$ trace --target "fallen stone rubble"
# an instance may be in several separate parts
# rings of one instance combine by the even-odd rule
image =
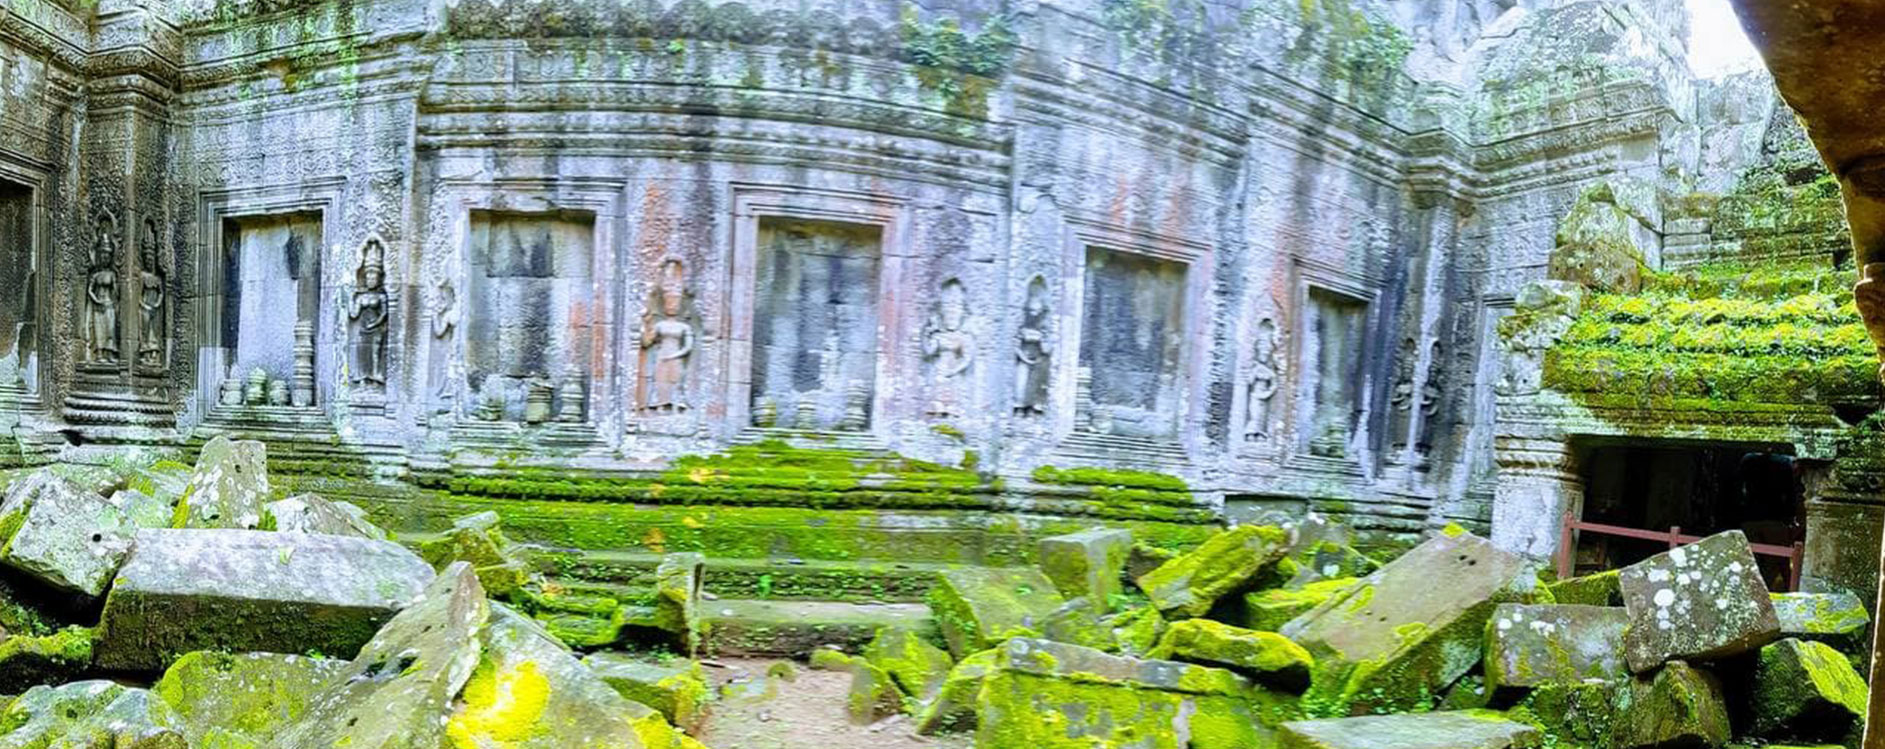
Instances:
[[[957,567],[939,572],[929,594],[929,623],[893,626],[811,651],[810,666],[847,675],[846,718],[874,728],[900,722],[916,734],[966,734],[991,749],[1435,749],[1857,746],[1868,689],[1858,670],[1870,617],[1852,593],[1768,593],[1742,534],[1727,531],[1610,573],[1556,582],[1535,563],[1452,525],[1387,560],[1359,551],[1347,530],[1313,516],[1293,526],[1236,526],[1191,549],[1156,549],[1121,528],[1099,528],[1038,541],[1038,567]],[[463,517],[441,534],[397,540],[354,506],[306,494],[273,501],[261,445],[218,441],[205,446],[198,465],[139,468],[122,484],[45,469],[14,478],[0,504],[0,749],[112,747],[140,749],[694,747],[717,699],[739,699],[737,682],[715,695],[702,669],[705,556],[687,552],[661,556],[642,590],[552,582],[491,512]],[[783,663],[764,689],[790,688],[792,666]]]

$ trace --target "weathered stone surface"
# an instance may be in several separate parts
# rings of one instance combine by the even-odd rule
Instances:
[[[1312,582],[1297,588],[1273,588],[1244,594],[1242,611],[1244,615],[1243,624],[1248,629],[1278,631],[1290,621],[1313,609],[1356,584],[1356,578],[1338,578]]]
[[[1051,641],[1016,638],[999,647],[994,670],[985,676],[977,712],[977,745],[993,747],[1108,746],[1143,746],[1161,749],[1259,747],[1274,745],[1273,719],[1290,701],[1254,686],[1230,671],[1192,664],[1130,658]]]
[[[1861,655],[1865,649],[1864,637],[1871,618],[1859,598],[1851,593],[1794,593],[1775,593],[1771,596],[1780,628],[1780,636],[1826,643],[1850,655]]]
[[[1868,698],[1867,685],[1843,654],[1825,644],[1788,638],[1762,647],[1754,678],[1753,707],[1753,733],[1771,739],[1840,742],[1857,736],[1855,729],[1863,726]]]
[[[1370,716],[1290,722],[1282,725],[1280,735],[1282,749],[1525,749],[1542,745],[1542,735],[1535,727],[1505,719],[1502,714],[1490,711],[1455,711],[1417,714]]]
[[[18,503],[8,502],[13,509],[0,514],[0,565],[15,569],[57,589],[90,597],[100,596],[109,585],[112,576],[131,549],[136,528],[121,510],[102,498],[63,481],[50,480],[38,485],[30,497],[23,495]]]
[[[1731,725],[1721,684],[1714,675],[1679,661],[1668,662],[1652,676],[1638,676],[1628,685],[1627,708],[1620,709],[1613,731],[1612,745],[1620,749],[1677,746],[1718,746],[1729,741]]]
[[[1042,636],[1048,639],[1110,651],[1119,649],[1113,630],[1109,627],[1092,602],[1085,598],[1075,598],[1067,601],[1041,620],[1038,630]]]
[[[388,534],[369,520],[364,510],[348,502],[329,501],[315,494],[302,494],[265,505],[268,515],[273,518],[275,530],[279,532],[339,535],[382,540],[388,540]]]
[[[1132,532],[1127,529],[1096,528],[1077,533],[1045,538],[1038,543],[1038,558],[1041,569],[1066,599],[1085,597],[1103,606],[1123,589],[1122,577],[1132,544]]]
[[[1624,605],[1619,581],[1620,570],[1608,570],[1590,575],[1558,581],[1547,586],[1556,603],[1610,607]]]
[[[178,656],[195,650],[258,651],[349,655],[374,636],[376,630],[417,595],[433,577],[431,567],[396,543],[348,537],[233,530],[140,530],[136,549],[121,569],[105,608],[96,651],[101,668],[157,671]]]
[[[654,663],[618,653],[596,653],[585,657],[582,662],[625,698],[658,710],[672,724],[690,733],[698,730],[706,716],[710,694],[706,680],[697,661],[676,659],[669,663]]]
[[[1529,721],[1537,724],[1562,745],[1590,747],[1594,749],[1613,749],[1619,735],[1617,726],[1632,705],[1629,692],[1631,684],[1628,679],[1610,682],[1588,682],[1576,684],[1544,684],[1528,691],[1517,708],[1530,716]]]
[[[0,635],[0,694],[16,693],[37,685],[63,683],[79,676],[92,666],[95,632],[91,629],[73,626],[42,636],[15,634],[11,636]]]
[[[1156,659],[1173,659],[1230,668],[1263,684],[1290,691],[1299,691],[1308,685],[1313,659],[1305,649],[1277,633],[1239,628],[1206,619],[1191,619],[1172,623],[1158,644],[1146,657]]]
[[[699,649],[701,633],[701,595],[704,578],[705,556],[696,552],[667,554],[657,567],[653,623],[655,627],[674,634],[685,652],[690,654]]]
[[[1038,570],[1031,568],[991,568],[965,567],[948,569],[939,573],[938,582],[929,595],[929,601],[952,654],[958,657],[988,648],[1011,637],[1039,634],[1038,626],[1064,602],[1049,579]]]
[[[1731,530],[1651,557],[1620,571],[1619,582],[1631,622],[1623,637],[1627,662],[1633,672],[1644,673],[1671,659],[1707,660],[1735,655],[1756,649],[1779,636],[1779,621],[1744,534]]]
[[[1192,552],[1170,560],[1136,580],[1138,585],[1167,616],[1202,616],[1219,598],[1232,593],[1252,579],[1266,566],[1283,557],[1287,551],[1288,536],[1280,529],[1269,526],[1242,526],[1214,536]]]
[[[1529,687],[1547,683],[1576,683],[1591,679],[1620,679],[1628,674],[1622,653],[1622,635],[1629,618],[1622,608],[1575,605],[1544,605],[1502,604],[1496,609],[1486,631],[1485,675],[1492,687]]]
[[[264,746],[274,746],[279,732],[304,716],[310,700],[332,685],[349,664],[345,661],[290,654],[254,653],[237,655],[198,650],[175,661],[151,691],[176,717],[176,727],[194,745],[209,745],[212,732],[233,736]]]
[[[139,529],[156,528],[169,528],[174,515],[174,507],[169,503],[135,490],[123,489],[113,493],[109,499],[110,503],[124,513],[132,525]]]
[[[1519,556],[1493,547],[1487,540],[1456,529],[1428,540],[1354,585],[1283,626],[1281,633],[1305,647],[1316,659],[1319,668],[1307,698],[1332,710],[1357,714],[1384,709],[1413,709],[1429,702],[1479,661],[1485,635],[1484,628],[1497,604],[1520,601],[1534,594],[1538,582],[1532,564]]]
[[[189,485],[178,507],[176,527],[208,529],[260,529],[264,524],[270,487],[265,444],[253,441],[233,441],[218,435],[203,446]]]
[[[434,749],[446,742],[445,728],[453,710],[453,702],[479,667],[483,648],[479,636],[491,617],[491,609],[469,565],[449,565],[417,598],[375,634],[332,685],[309,702],[306,714],[281,733],[281,746],[345,746],[354,749]],[[351,542],[372,543],[357,539],[339,539]]]
[[[445,730],[453,746],[506,746],[518,749],[562,749],[566,747],[620,747],[624,749],[669,749],[675,742],[674,730],[654,709],[625,698],[535,623],[499,605],[493,605],[490,621],[481,636],[484,651]]]
[[[37,686],[27,691],[0,712],[0,727],[9,727],[10,731],[0,732],[0,749],[43,749],[100,714],[129,690],[110,681],[95,680],[75,682],[59,686]]]
[[[878,635],[866,646],[862,654],[865,660],[889,674],[903,692],[923,702],[933,699],[942,687],[955,663],[948,652],[932,644],[917,633],[904,628],[887,627],[879,631]]]
[[[883,718],[900,713],[903,706],[904,693],[890,674],[867,660],[859,659],[851,663],[850,670],[852,678],[846,698],[846,708],[851,721],[860,724],[872,724]]]
[[[1141,607],[1116,614],[1106,619],[1105,624],[1111,629],[1114,643],[1122,654],[1141,658],[1154,647],[1168,626],[1162,615],[1153,607]]]
[[[957,662],[948,674],[936,697],[926,704],[916,716],[917,732],[923,736],[941,732],[970,730],[975,727],[977,702],[986,678],[998,669],[1000,650],[1000,646],[972,654]]]

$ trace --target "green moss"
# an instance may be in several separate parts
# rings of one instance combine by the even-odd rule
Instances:
[[[875,638],[866,646],[863,654],[866,661],[887,672],[904,693],[925,701],[938,693],[954,664],[948,652],[927,641],[916,633],[906,629],[891,627],[881,629]]]
[[[1556,603],[1601,606],[1621,606],[1622,602],[1618,570],[1610,570],[1548,584],[1545,589],[1549,591]]]
[[[91,667],[96,632],[89,628],[72,626],[44,636],[15,635],[0,641],[0,693],[17,693],[35,685],[46,683],[65,683]]]
[[[1244,595],[1245,627],[1258,630],[1277,631],[1286,623],[1355,585],[1358,581],[1353,578],[1339,578],[1314,582],[1297,589],[1275,588],[1249,593]]]

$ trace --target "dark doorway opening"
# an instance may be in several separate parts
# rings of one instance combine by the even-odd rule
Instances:
[[[1751,543],[1788,547],[1804,539],[1805,513],[1802,465],[1789,445],[1757,443],[1729,444],[1698,444],[1675,442],[1592,445],[1584,451],[1582,463],[1585,491],[1581,519],[1586,522],[1666,533],[1676,529],[1684,536],[1706,536],[1729,530],[1743,530]],[[1670,548],[1667,542],[1585,531],[1577,535],[1575,566],[1578,574],[1623,567]],[[1789,590],[1789,560],[1781,557],[1756,555],[1770,590]]]

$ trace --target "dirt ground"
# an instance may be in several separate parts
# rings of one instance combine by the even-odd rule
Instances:
[[[797,677],[789,681],[767,675],[776,660],[723,659],[702,664],[718,695],[700,740],[713,749],[972,749],[971,736],[922,737],[914,734],[912,721],[906,716],[893,717],[867,727],[849,722],[845,706],[851,676],[844,673],[811,670],[802,663],[791,663]]]

